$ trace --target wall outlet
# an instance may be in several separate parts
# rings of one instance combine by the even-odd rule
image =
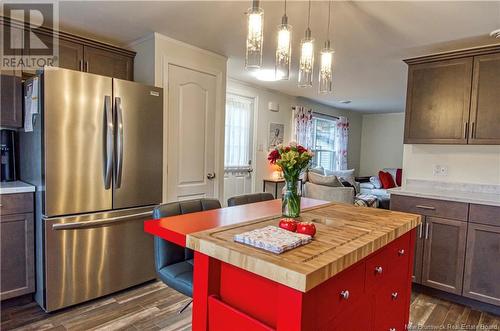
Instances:
[[[433,171],[433,175],[436,176],[447,176],[448,174],[448,167],[443,165],[434,165]]]

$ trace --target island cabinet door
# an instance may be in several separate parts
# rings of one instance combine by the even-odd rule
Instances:
[[[407,309],[408,305],[408,283],[406,279],[394,279],[385,284],[384,287],[377,291],[374,295],[373,301],[374,307],[373,321],[374,326],[373,330],[378,331],[399,331],[406,330],[405,325],[408,313]]]
[[[470,223],[468,229],[466,259],[465,266],[463,295],[477,300],[496,305],[500,305],[500,264],[498,260],[500,256],[500,226],[491,226],[487,225]]]
[[[466,239],[467,223],[460,221],[434,217],[426,217],[426,222],[424,232],[424,251],[422,277],[422,284],[431,287],[455,294],[462,294],[462,286]]]

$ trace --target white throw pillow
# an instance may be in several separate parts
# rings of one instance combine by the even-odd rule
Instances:
[[[382,185],[378,176],[371,176],[369,180],[372,185],[373,183],[374,188],[378,189],[382,188]]]
[[[314,184],[333,187],[343,187],[342,183],[341,183],[337,177],[338,176],[326,176],[318,174],[314,172],[309,172],[308,177],[309,181]]]

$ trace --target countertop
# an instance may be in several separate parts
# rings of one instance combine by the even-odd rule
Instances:
[[[217,228],[225,226],[239,224],[253,220],[274,216],[281,213],[281,199],[276,199],[256,203],[203,211],[203,217],[200,217],[200,213],[193,213],[146,221],[144,225],[144,230],[149,233],[155,235],[184,247],[186,246],[186,236],[191,233]],[[329,204],[327,201],[305,198],[301,198],[301,210],[306,210],[309,208]]]
[[[406,186],[387,190],[392,194],[426,198],[459,202],[479,204],[495,206],[500,206],[500,194],[485,192],[476,192],[472,191],[456,190],[437,188],[417,186]]]
[[[24,193],[35,192],[35,186],[26,183],[21,181],[13,181],[11,182],[0,182],[0,194],[7,194]]]
[[[417,215],[372,208],[355,207],[347,204],[330,203],[325,205],[314,207],[302,212],[301,219],[315,222],[317,232],[312,242],[279,255],[234,242],[232,237],[236,234],[270,225],[277,225],[281,216],[266,217],[242,223],[207,230],[187,235],[187,247],[207,255],[300,291],[306,292],[396,239],[421,224],[421,217]]]

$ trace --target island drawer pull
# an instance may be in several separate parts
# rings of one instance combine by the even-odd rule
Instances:
[[[417,208],[429,210],[435,210],[437,209],[433,206],[421,205],[416,205],[416,209]]]
[[[347,300],[348,299],[350,294],[348,290],[343,290],[342,292],[341,290],[340,297],[345,300]]]
[[[375,267],[375,273],[378,274],[382,274],[383,270],[384,269],[380,266],[376,266],[378,267]]]
[[[396,300],[398,296],[398,292],[393,292],[391,295],[391,299],[394,300]]]
[[[398,255],[401,256],[405,255],[405,250],[404,249],[400,249],[398,252]]]
[[[394,328],[390,328],[389,331],[396,331],[396,329]]]

